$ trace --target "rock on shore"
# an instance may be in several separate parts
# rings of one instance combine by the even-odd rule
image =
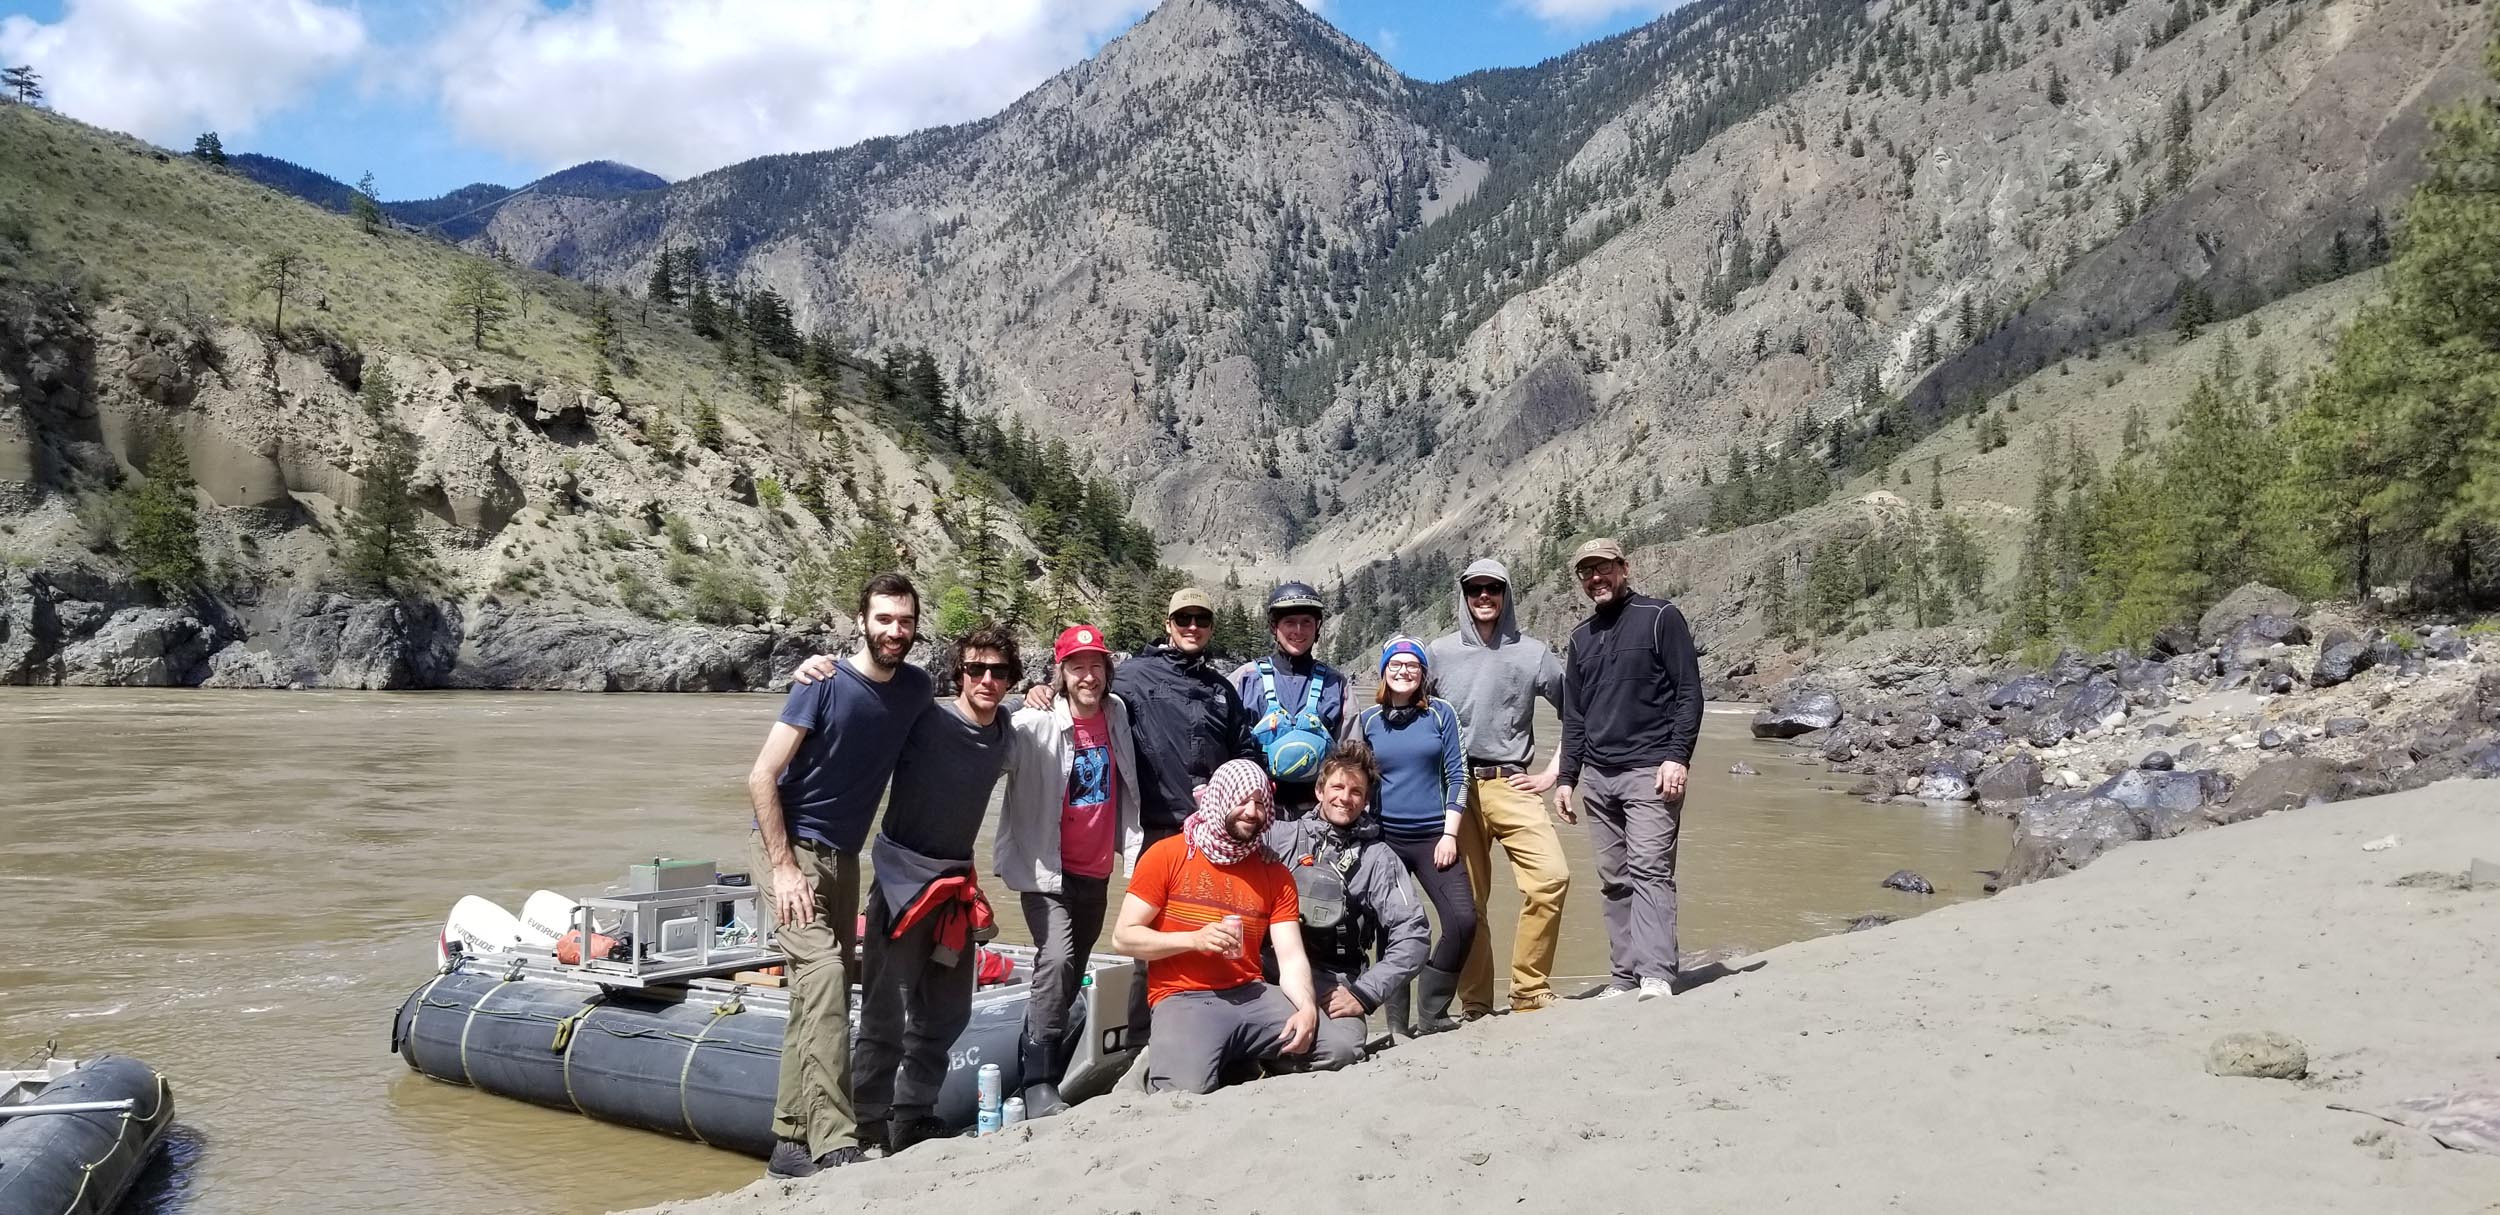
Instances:
[[[601,691],[742,691],[776,687],[805,656],[836,649],[841,640],[822,624],[724,627],[654,621],[624,614],[505,605],[490,599],[469,605],[303,591],[264,604],[168,606],[128,602],[116,588],[25,572],[0,573],[0,684],[393,690],[447,688]]]
[[[2484,810],[2487,785],[2450,784],[2126,850],[2076,875],[1865,932],[1826,937],[1752,955],[1735,973],[1662,1002],[1573,1002],[1408,1043],[1343,1074],[1279,1077],[1204,1097],[1111,1095],[991,1138],[942,1141],[799,1183],[758,1182],[732,1194],[650,1208],[654,1215],[858,1215],[925,1210],[933,1193],[966,1210],[1436,1209],[1469,1215],[1568,1206],[1577,1211],[1913,1210],[1948,1215],[2104,1209],[2485,1212],[2500,1189],[2500,1156],[2442,1148],[2429,1134],[2337,1108],[2383,1109],[2493,1075],[2485,1024],[2500,970],[2500,892],[2397,886],[2403,874],[2500,854],[2500,818]],[[2208,1053],[2218,1036],[2272,1030],[2305,1045],[2307,1079],[2291,1082],[2208,1075]],[[1319,1188],[1244,1186],[1285,1166]],[[2373,854],[2360,845],[2393,833],[2403,845]]]

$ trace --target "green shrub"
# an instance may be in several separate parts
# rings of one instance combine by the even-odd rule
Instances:
[[[769,476],[757,478],[755,487],[759,504],[766,509],[776,511],[782,506],[785,498],[784,488],[778,480]]]
[[[751,622],[769,611],[769,600],[762,586],[748,573],[710,562],[699,571],[689,592],[689,608],[697,619],[709,624],[731,625]]]

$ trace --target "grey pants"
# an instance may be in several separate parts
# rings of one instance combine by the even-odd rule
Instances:
[[[978,974],[977,947],[969,943],[953,965],[942,965],[934,958],[936,917],[928,917],[898,938],[889,938],[893,918],[872,881],[863,949],[861,1005],[851,1055],[852,1107],[861,1122],[890,1118],[898,1121],[931,1115],[948,1070],[951,1047],[969,1023]]]
[[[1676,859],[1682,799],[1669,803],[1657,793],[1655,768],[1607,769],[1584,769],[1578,790],[1596,860],[1604,918],[1608,934],[1612,982],[1629,986],[1644,978],[1673,979],[1678,972]]]
[[[1294,1007],[1279,987],[1261,981],[1222,991],[1188,991],[1172,994],[1154,1005],[1155,1036],[1147,1057],[1146,1083],[1149,1091],[1211,1092],[1221,1085],[1229,1068],[1279,1058]]]
[[[1368,1037],[1368,1021],[1366,1017],[1333,1017],[1325,1014],[1328,997],[1333,990],[1348,984],[1348,978],[1333,972],[1314,968],[1315,1004],[1324,1011],[1317,1024],[1314,1042],[1307,1065],[1310,1070],[1325,1071],[1341,1069],[1365,1058],[1364,1047]]]
[[[1058,1044],[1069,1028],[1069,1012],[1091,951],[1099,938],[1106,910],[1108,878],[1062,877],[1062,891],[1056,894],[1025,892],[1020,897],[1023,914],[1036,950],[1024,1031],[1024,1038]]]

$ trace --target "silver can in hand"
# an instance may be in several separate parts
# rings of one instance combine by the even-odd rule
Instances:
[[[1236,935],[1236,943],[1231,952],[1231,956],[1238,958],[1247,956],[1246,949],[1246,936],[1244,932],[1244,919],[1239,915],[1233,914],[1223,917],[1222,923]]]

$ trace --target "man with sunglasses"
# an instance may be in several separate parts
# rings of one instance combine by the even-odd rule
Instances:
[[[1498,843],[1509,859],[1523,900],[1511,953],[1510,1008],[1517,1013],[1545,1008],[1556,998],[1548,983],[1558,949],[1561,915],[1570,884],[1570,871],[1542,795],[1556,784],[1560,762],[1559,749],[1541,771],[1530,772],[1537,742],[1534,729],[1535,702],[1540,696],[1560,710],[1564,668],[1555,653],[1541,640],[1523,633],[1517,624],[1506,566],[1488,557],[1470,564],[1459,578],[1458,628],[1430,644],[1430,662],[1442,696],[1459,712],[1468,770],[1468,813],[1461,819],[1458,849],[1466,865],[1479,926],[1460,973],[1459,998],[1469,1020],[1491,1013],[1495,989],[1490,925],[1485,915],[1491,876],[1491,848]]]
[[[1614,539],[1594,539],[1578,547],[1572,570],[1596,610],[1571,636],[1562,704],[1563,742],[1556,805],[1568,820],[1575,804],[1587,812],[1610,947],[1611,977],[1606,996],[1636,992],[1644,1000],[1672,994],[1678,972],[1676,848],[1690,763],[1699,732],[1703,697],[1695,647],[1686,621],[1675,605],[1632,591],[1623,550]]]
[[[917,717],[895,769],[880,831],[872,845],[873,876],[866,915],[859,1022],[852,1053],[852,1093],[863,1143],[881,1143],[890,1154],[947,1131],[933,1109],[948,1070],[950,1048],[969,1022],[978,973],[977,941],[991,925],[991,911],[975,879],[974,847],[994,784],[1010,756],[1011,730],[999,704],[1023,671],[1012,632],[986,622],[957,640],[952,651],[957,693]]]

